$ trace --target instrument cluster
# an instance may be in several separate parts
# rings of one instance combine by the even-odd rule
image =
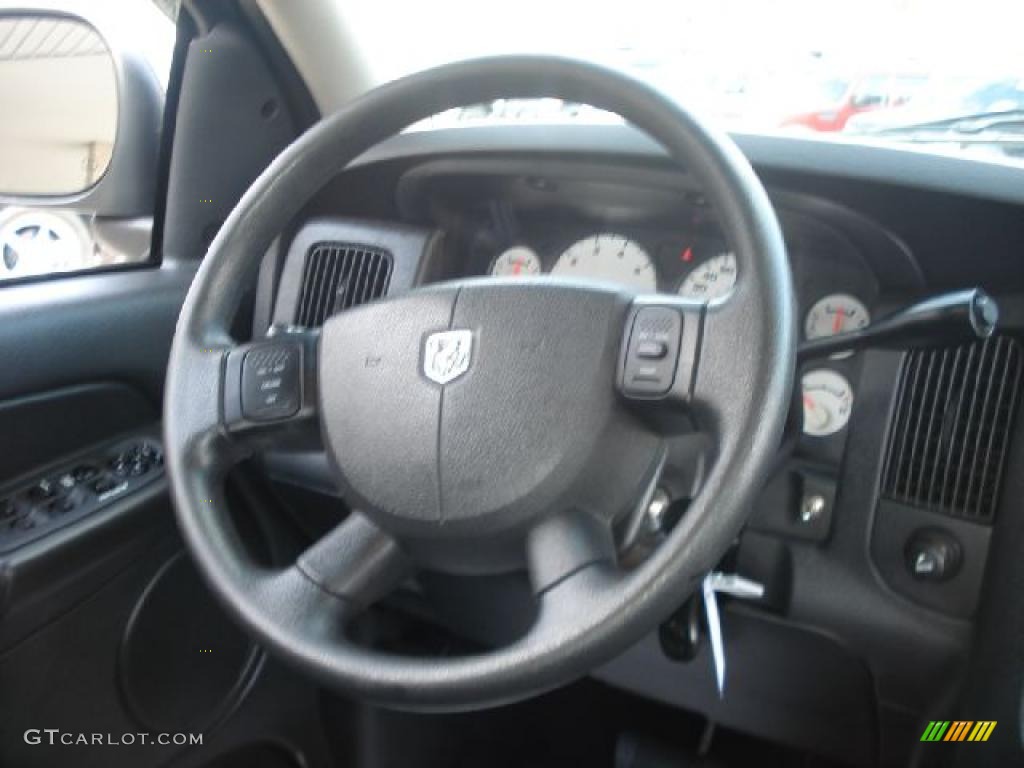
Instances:
[[[722,299],[730,293],[737,279],[737,268],[734,254],[720,242],[702,238],[664,240],[653,247],[619,232],[599,232],[577,238],[546,254],[526,243],[512,243],[494,256],[489,269],[490,275],[511,278],[544,274],[612,282],[640,293],[675,292],[685,297],[700,300]]]
[[[740,278],[735,256],[722,239],[713,235],[675,236],[632,236],[612,230],[588,234],[580,233],[543,246],[527,242],[511,242],[495,249],[487,270],[491,276],[510,279],[546,275],[611,282],[637,293],[674,293],[690,299],[711,302],[727,301]],[[804,433],[808,438],[827,438],[842,432],[850,420],[855,393],[845,373],[842,354],[826,365],[803,372],[801,379]],[[867,297],[850,290],[834,290],[835,282],[818,279],[801,279],[799,264],[793,264],[798,285],[807,295],[801,297],[803,339],[814,339],[862,329],[872,322]]]

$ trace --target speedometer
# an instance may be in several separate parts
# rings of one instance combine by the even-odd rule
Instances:
[[[641,292],[653,292],[657,290],[657,276],[654,265],[646,251],[635,242],[621,235],[608,233],[591,236],[576,242],[563,252],[551,270],[552,274],[567,277],[579,277],[611,281]]]

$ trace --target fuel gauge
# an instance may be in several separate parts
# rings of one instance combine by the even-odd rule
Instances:
[[[496,257],[491,267],[490,273],[494,276],[510,277],[536,275],[541,272],[541,263],[536,251],[524,245],[517,245],[509,248]]]

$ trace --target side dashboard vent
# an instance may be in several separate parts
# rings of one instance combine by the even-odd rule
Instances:
[[[343,310],[372,301],[385,295],[391,278],[393,262],[391,254],[381,249],[359,245],[332,243],[322,243],[312,246],[306,257],[295,321],[297,325],[309,328],[321,326],[327,318]]]
[[[895,410],[882,477],[882,496],[895,501],[982,523],[991,523],[994,516],[1011,437],[1022,374],[1021,353],[1018,343],[1007,337],[995,337],[985,341],[944,349],[910,351],[905,357],[899,381]]]

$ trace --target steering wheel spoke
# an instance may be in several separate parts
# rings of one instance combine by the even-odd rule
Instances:
[[[758,347],[764,343],[758,334],[749,332],[752,326],[756,327],[760,320],[751,314],[744,302],[738,300],[707,308],[701,330],[699,362],[690,395],[689,408],[701,428],[717,439],[729,434],[734,438],[740,435],[739,421],[745,417],[747,403],[756,406],[768,395],[762,388],[760,372],[753,371],[747,361],[757,359],[762,352]]]
[[[270,448],[280,449],[316,447],[319,443],[319,426],[317,410],[316,373],[319,331],[289,330],[270,337],[232,348],[226,355],[223,368],[222,427],[235,444],[248,451]]]
[[[355,512],[302,553],[296,561],[296,568],[309,580],[326,593],[346,603],[345,615],[350,617],[389,593],[408,576],[412,568],[411,563],[394,538],[382,530],[361,513]]]
[[[570,513],[545,520],[533,529],[527,540],[528,569],[533,589],[539,600],[540,611],[533,631],[539,635],[559,635],[577,625],[595,610],[597,604],[623,582],[625,574],[616,567],[615,545],[609,525],[583,513]]]
[[[531,583],[536,594],[543,595],[581,571],[595,565],[613,566],[615,559],[615,545],[610,526],[605,522],[583,512],[571,512],[543,520],[530,533],[527,539],[527,559]]]

